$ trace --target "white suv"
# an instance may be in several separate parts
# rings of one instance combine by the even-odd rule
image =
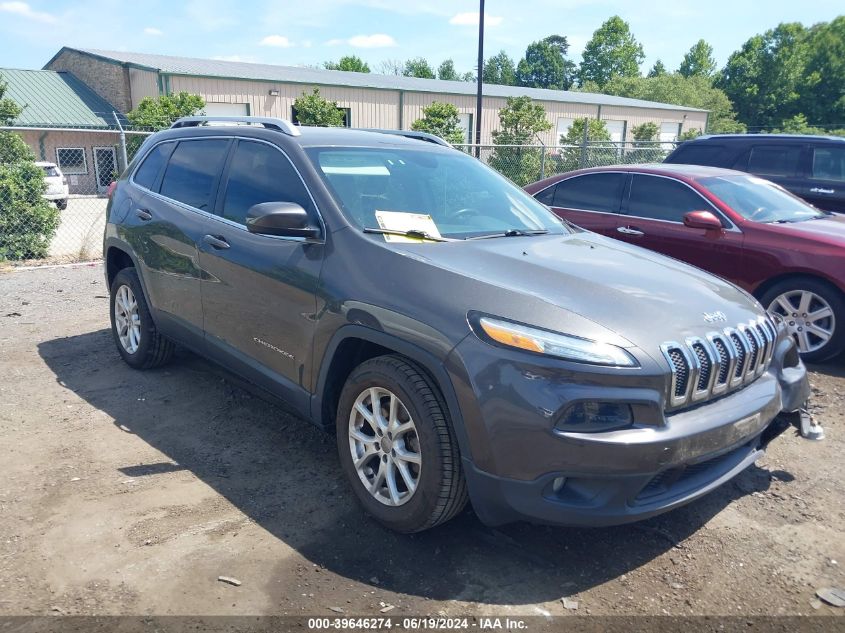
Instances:
[[[35,162],[36,166],[40,167],[44,170],[47,187],[43,197],[48,200],[54,201],[58,209],[63,210],[67,207],[69,194],[69,190],[66,177],[62,173],[60,169],[55,163],[49,162]]]

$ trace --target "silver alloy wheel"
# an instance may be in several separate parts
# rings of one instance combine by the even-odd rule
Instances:
[[[797,289],[785,292],[774,299],[768,307],[768,311],[780,315],[786,324],[789,334],[796,340],[800,353],[813,352],[825,346],[834,335],[836,323],[832,308],[824,298],[810,291]]]
[[[348,429],[349,443],[353,464],[363,485],[375,499],[387,506],[400,506],[410,500],[418,486],[421,469],[421,453],[416,427],[406,407],[398,397],[388,390],[380,387],[371,387],[362,392],[356,399],[350,413]]]
[[[115,326],[119,341],[126,352],[133,354],[137,351],[141,340],[141,327],[137,301],[131,288],[127,285],[122,285],[116,290],[114,305]]]

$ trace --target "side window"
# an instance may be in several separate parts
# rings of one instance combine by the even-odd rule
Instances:
[[[691,211],[713,209],[700,195],[683,183],[668,178],[644,175],[634,175],[632,180],[629,198],[627,215],[645,218],[678,222],[682,222],[685,214]]]
[[[726,148],[722,145],[714,145],[701,143],[693,144],[681,145],[679,149],[671,156],[671,160],[665,161],[677,164],[685,164],[711,166],[721,166],[724,156]]]
[[[556,185],[552,185],[539,192],[534,196],[536,200],[548,206],[552,206],[554,197],[556,190]]]
[[[573,177],[558,183],[554,197],[553,206],[573,209],[616,213],[619,209],[623,188],[627,175],[623,173],[595,173]]]
[[[141,164],[135,172],[134,177],[135,183],[147,189],[152,190],[158,176],[173,147],[174,143],[162,143],[153,148],[146,156]]]
[[[756,175],[783,176],[787,177],[796,175],[799,166],[802,149],[801,145],[757,145],[752,148],[748,163],[748,171]]]
[[[230,166],[221,215],[225,218],[245,225],[247,212],[253,205],[266,202],[294,202],[313,213],[313,207],[309,195],[299,176],[290,162],[278,149],[264,143],[240,140]]]
[[[225,139],[204,139],[200,140],[180,141],[171,155],[161,185],[160,194],[201,210],[209,210],[214,192],[214,188],[226,158],[229,141]]]
[[[831,181],[845,182],[845,147],[815,147],[813,150],[812,173],[812,178]]]

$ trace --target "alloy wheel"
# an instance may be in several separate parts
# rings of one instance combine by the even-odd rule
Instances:
[[[395,394],[384,388],[372,387],[363,391],[356,399],[350,413],[348,428],[349,445],[354,467],[362,483],[371,496],[387,506],[399,506],[409,501],[414,494],[419,484],[422,457],[416,427],[406,406]]]
[[[801,353],[813,352],[822,348],[830,341],[834,334],[835,328],[835,318],[832,308],[824,298],[813,292],[799,289],[786,292],[776,297],[768,307],[769,312],[780,315],[786,324],[789,333],[795,340]]]
[[[116,290],[114,305],[115,328],[121,345],[127,353],[134,354],[138,350],[141,339],[141,324],[137,300],[131,288],[127,285],[122,285]]]

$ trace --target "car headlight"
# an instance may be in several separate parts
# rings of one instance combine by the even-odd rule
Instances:
[[[577,362],[618,367],[638,367],[636,359],[624,349],[614,345],[565,334],[552,332],[489,317],[482,317],[476,320],[477,326],[486,337],[496,343],[509,347]]]

